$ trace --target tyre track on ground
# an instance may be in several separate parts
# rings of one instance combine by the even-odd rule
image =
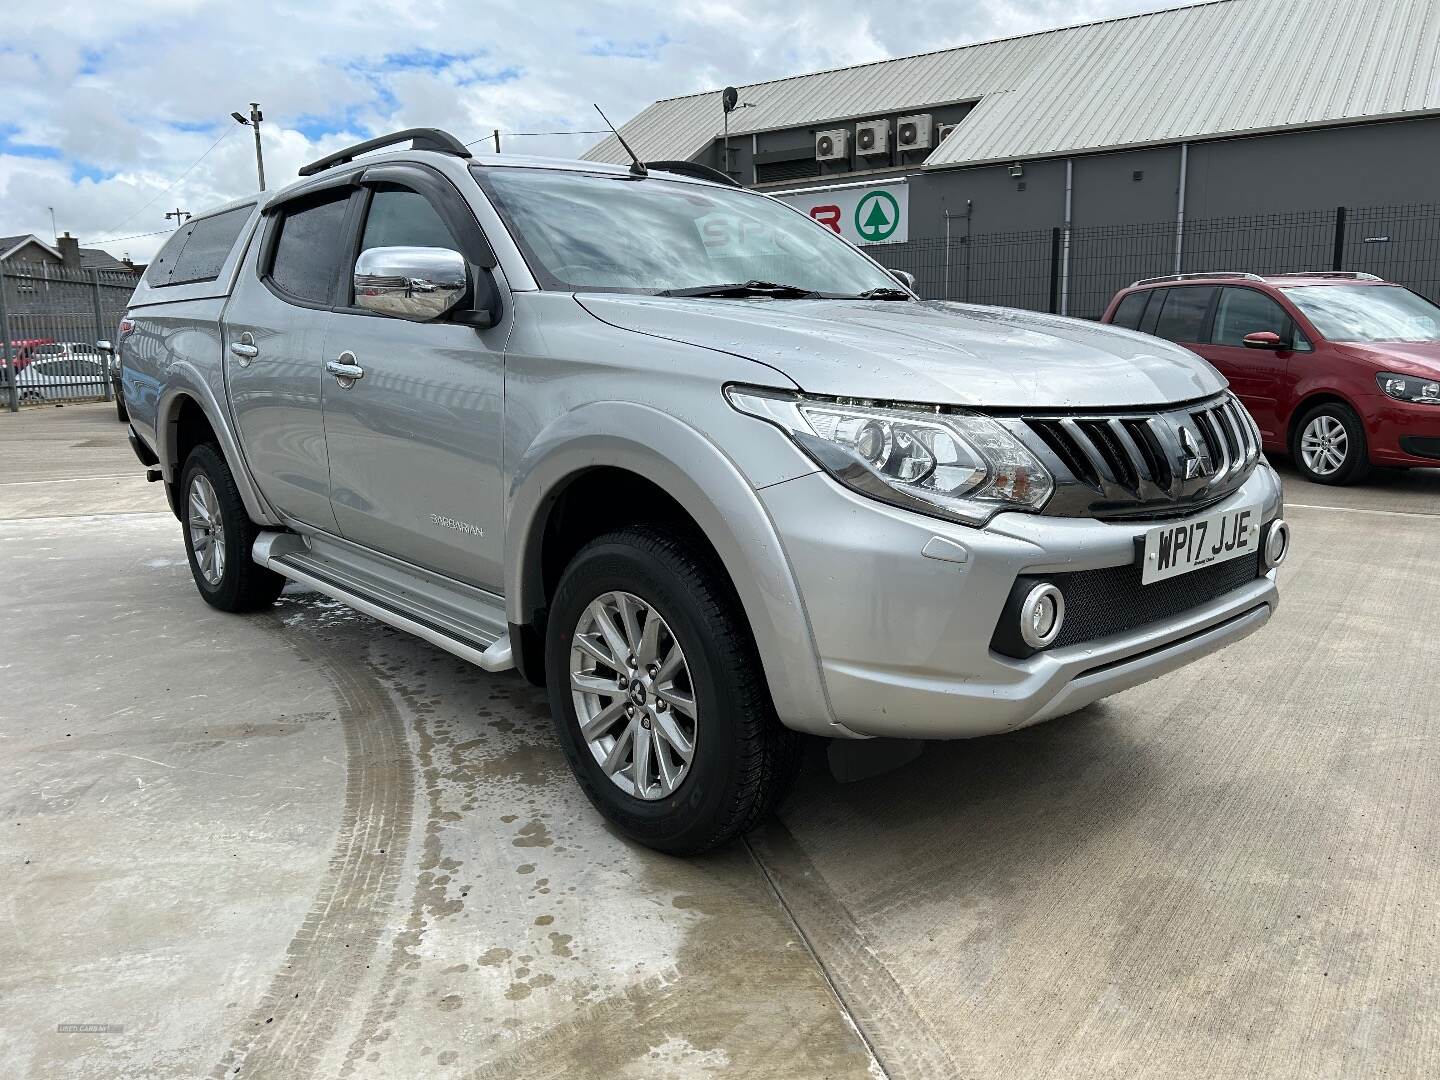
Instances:
[[[407,855],[414,794],[414,770],[404,722],[392,698],[331,632],[305,625],[285,627],[275,618],[273,625],[290,646],[315,665],[336,691],[346,747],[346,789],[333,855],[306,918],[287,950],[285,963],[210,1075],[215,1080],[243,1075],[308,1080],[316,1074],[319,1058],[334,1038],[394,913],[395,898]]]
[[[745,845],[784,910],[792,921],[847,1016],[878,1063],[886,1080],[923,1080],[977,1075],[974,1062],[954,1057],[874,951],[840,899],[832,891],[791,832],[779,818],[772,818],[745,837]]]

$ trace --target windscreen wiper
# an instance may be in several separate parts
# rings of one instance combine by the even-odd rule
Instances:
[[[859,293],[855,298],[875,300],[911,300],[913,295],[901,289],[889,287],[877,287]]]
[[[721,284],[673,289],[660,290],[656,295],[671,297],[765,297],[777,299],[814,299],[822,297],[820,293],[797,286],[758,280],[751,280],[741,283]]]

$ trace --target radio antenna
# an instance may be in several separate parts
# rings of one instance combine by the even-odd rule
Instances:
[[[631,174],[640,177],[648,177],[648,171],[639,158],[597,104],[593,104],[597,111],[630,157],[632,162],[630,169]]]

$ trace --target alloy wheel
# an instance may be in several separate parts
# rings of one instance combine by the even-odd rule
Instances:
[[[187,499],[189,535],[196,562],[202,576],[212,586],[218,586],[224,577],[225,563],[224,526],[215,490],[209,479],[202,473],[196,473],[192,479]]]
[[[622,790],[637,798],[654,801],[671,795],[686,779],[693,759],[697,732],[695,692],[684,653],[667,623],[650,604],[629,592],[611,591],[596,598],[583,610],[571,639],[570,678],[574,708],[585,743],[605,774]]]
[[[1300,443],[1300,453],[1306,467],[1318,476],[1331,476],[1344,466],[1349,454],[1349,435],[1341,421],[1332,415],[1322,413],[1310,421],[1303,430]]]

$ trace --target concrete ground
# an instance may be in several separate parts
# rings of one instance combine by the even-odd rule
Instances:
[[[1431,628],[1440,616],[1440,472],[1390,473],[1363,489],[1329,490],[1285,476],[1296,549],[1282,571],[1283,609],[1264,631],[1236,647],[1065,719],[1001,738],[928,746],[919,758],[873,778],[840,784],[817,750],[777,822],[711,856],[681,862],[616,838],[579,795],[554,744],[542,695],[513,676],[493,677],[313,594],[290,592],[266,615],[224,617],[195,596],[176,523],[130,453],[111,406],[74,406],[0,416],[0,857],[7,873],[0,889],[0,1077],[833,1077],[1425,1077],[1440,1074],[1440,647]]]

